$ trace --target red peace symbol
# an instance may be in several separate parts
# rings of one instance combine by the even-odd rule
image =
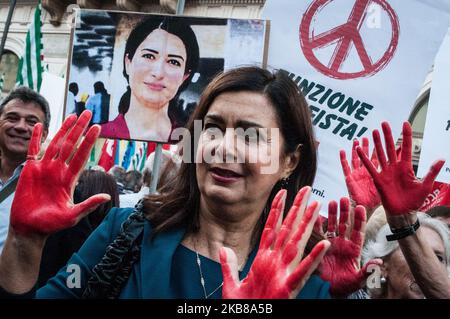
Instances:
[[[304,54],[306,58],[318,71],[330,77],[340,79],[349,79],[372,76],[384,68],[390,61],[393,57],[398,44],[399,34],[400,29],[397,15],[390,5],[384,0],[357,0],[346,23],[318,35],[314,35],[314,30],[310,30],[312,21],[315,15],[321,11],[325,6],[335,0],[316,0],[307,8],[300,25],[300,43]],[[377,3],[388,15],[390,19],[392,28],[392,35],[390,43],[384,54],[377,62],[373,63],[364,45],[363,40],[360,34],[360,29],[365,18],[368,7],[371,2]],[[340,72],[340,68],[348,56],[352,42],[354,46],[363,66],[363,71],[350,73]],[[337,41],[337,46],[327,66],[318,60],[313,51],[314,49],[326,46]]]

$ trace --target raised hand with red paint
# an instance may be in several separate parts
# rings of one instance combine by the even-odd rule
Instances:
[[[74,205],[72,198],[77,179],[83,168],[100,131],[100,127],[96,124],[90,128],[78,149],[76,147],[91,118],[91,112],[85,111],[80,116],[78,120],[74,114],[68,117],[49,145],[41,160],[36,159],[40,149],[40,143],[42,132],[42,124],[35,124],[28,152],[26,163],[21,173],[11,210],[11,226],[15,233],[24,236],[38,235],[44,237],[53,233],[73,226],[82,218],[94,210],[99,205],[110,200],[110,196],[106,194],[100,194],[93,196],[81,203]]]
[[[383,122],[382,125],[386,147],[387,159],[382,145],[380,134],[378,130],[373,130],[373,136],[376,152],[381,169],[379,172],[361,148],[357,146],[357,152],[360,158],[372,177],[380,195],[383,206],[388,214],[394,216],[405,215],[411,212],[417,211],[422,205],[427,196],[431,190],[435,179],[444,164],[445,161],[439,160],[434,163],[425,177],[422,181],[416,178],[412,165],[412,128],[408,122],[403,123],[403,136],[400,159],[397,155],[391,129],[387,122]]]
[[[364,282],[371,273],[370,265],[382,265],[381,259],[375,259],[368,262],[361,268],[360,263],[362,247],[364,242],[364,238],[366,221],[366,213],[364,207],[359,205],[354,210],[354,215],[350,213],[350,203],[349,199],[344,197],[340,201],[339,225],[337,228],[337,201],[330,201],[328,208],[328,226],[326,236],[331,244],[330,248],[327,252],[319,268],[322,279],[330,283],[330,293],[336,297],[344,297],[358,290],[364,286]],[[316,229],[322,229],[321,225],[317,225]],[[353,228],[349,229],[351,224],[353,224]],[[351,220],[351,215],[353,216],[353,223]]]
[[[355,205],[361,205],[365,207],[368,215],[370,216],[373,211],[381,204],[381,200],[372,178],[366,168],[361,162],[358,156],[356,149],[359,145],[359,141],[355,139],[353,142],[351,158],[352,168],[351,170],[347,160],[345,151],[340,149],[340,159],[345,178],[346,183],[350,198],[354,203]],[[362,138],[362,149],[367,158],[369,155],[369,142],[367,138]],[[374,151],[371,160],[374,167],[378,167],[378,162]]]
[[[223,247],[220,252],[220,259],[224,280],[222,292],[223,298],[244,299],[254,299],[295,298],[312,273],[318,266],[330,245],[328,241],[324,240],[318,243],[313,249],[309,255],[302,259],[304,249],[310,236],[319,213],[320,204],[314,201],[307,207],[307,202],[311,192],[311,187],[305,187],[300,190],[295,199],[293,205],[290,209],[285,220],[283,221],[284,204],[286,196],[286,191],[282,190],[275,196],[261,239],[259,249],[247,277],[241,281],[239,280],[237,258],[233,250]]]

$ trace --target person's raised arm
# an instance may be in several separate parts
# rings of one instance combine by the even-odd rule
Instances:
[[[387,122],[382,122],[382,128],[385,140],[387,159],[383,148],[379,130],[373,130],[373,138],[381,170],[377,170],[360,147],[356,148],[359,156],[371,175],[381,197],[382,203],[385,209],[388,223],[393,233],[403,232],[412,234],[405,237],[400,236],[398,242],[413,275],[422,291],[427,298],[450,298],[450,280],[446,271],[442,266],[431,247],[424,238],[420,228],[414,231],[417,220],[416,212],[422,205],[432,188],[435,179],[444,164],[443,159],[435,162],[423,180],[418,180],[415,176],[412,165],[412,129],[408,122],[403,123],[403,136],[401,154],[399,159],[396,153],[394,142],[390,126]]]
[[[233,299],[278,299],[295,298],[313,272],[318,266],[330,245],[328,241],[324,240],[320,242],[314,247],[309,255],[302,259],[304,249],[310,236],[319,213],[320,204],[315,201],[307,207],[307,201],[311,191],[311,187],[304,187],[298,193],[286,218],[283,223],[283,214],[286,191],[282,190],[275,196],[262,236],[256,257],[246,278],[240,281],[238,275],[237,257],[231,249],[223,247],[220,253],[220,259],[224,280],[222,298]]]
[[[88,125],[91,118],[91,113],[85,110],[77,120],[75,114],[68,117],[49,145],[42,159],[38,160],[37,156],[39,152],[42,133],[42,124],[35,125],[30,143],[26,163],[21,173],[12,205],[9,231],[3,251],[0,257],[0,286],[6,291],[12,294],[23,294],[32,290],[38,278],[39,268],[43,247],[48,236],[53,233],[74,226],[85,216],[94,210],[99,205],[110,200],[110,196],[106,194],[100,194],[93,196],[81,203],[74,205],[72,198],[76,182],[89,156],[91,150],[100,132],[100,126],[91,126],[77,150],[77,145]]]

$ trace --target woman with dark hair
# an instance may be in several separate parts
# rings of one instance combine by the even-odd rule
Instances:
[[[92,196],[101,193],[109,194],[111,197],[110,201],[99,206],[87,216],[88,221],[92,230],[98,227],[106,216],[109,210],[114,207],[119,207],[119,196],[117,184],[113,176],[102,171],[89,169],[85,171],[81,174],[74,192],[74,204],[80,203]]]
[[[10,232],[0,263],[0,286],[6,291],[27,297],[52,298],[285,298],[329,298],[329,284],[313,274],[331,244],[322,237],[310,237],[321,206],[316,201],[307,204],[316,170],[316,149],[310,114],[307,104],[294,82],[283,72],[272,73],[254,66],[228,71],[215,78],[204,91],[187,127],[191,135],[184,142],[183,155],[190,153],[189,143],[198,146],[181,165],[177,181],[160,190],[161,194],[147,197],[133,209],[112,209],[104,221],[68,263],[80,265],[81,279],[79,287],[69,288],[65,285],[69,273],[64,268],[39,291],[33,291],[41,246],[47,235],[77,221],[109,197],[99,194],[78,205],[70,204],[71,187],[98,134],[98,126],[93,126],[71,160],[65,164],[90,118],[89,112],[83,113],[74,126],[75,118],[69,117],[48,148],[42,162],[33,158],[38,149],[39,127],[34,133],[29,159],[23,170],[13,205]],[[352,238],[360,238],[365,223],[362,218],[355,224]],[[326,269],[339,276],[339,268],[329,261]],[[193,134],[197,121],[202,121],[201,135]],[[33,196],[33,190],[44,185],[50,189]],[[351,272],[347,269],[345,280],[352,280]],[[357,216],[365,215],[364,208],[360,207]],[[32,183],[24,182],[23,178],[33,179]],[[66,135],[69,143],[61,143]],[[55,160],[53,154],[62,154]],[[303,258],[304,250],[310,254]]]
[[[119,107],[119,115],[112,121],[102,125],[101,137],[146,140],[165,142],[169,141],[172,129],[185,123],[178,123],[175,113],[178,96],[189,84],[198,67],[199,59],[199,49],[196,37],[191,27],[180,18],[162,17],[151,17],[138,24],[131,32],[128,38],[125,49],[123,74],[128,83],[127,91],[120,100]]]

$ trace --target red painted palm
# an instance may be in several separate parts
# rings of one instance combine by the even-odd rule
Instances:
[[[262,236],[258,252],[246,278],[239,282],[238,275],[238,265],[235,253],[230,248],[222,248],[220,256],[224,281],[222,293],[223,298],[267,299],[272,298],[295,298],[310,276],[320,263],[330,244],[326,241],[322,241],[317,244],[309,255],[302,259],[304,249],[312,231],[319,212],[319,204],[315,201],[307,207],[307,201],[311,191],[311,187],[304,187],[299,192],[284,222],[282,220],[285,197],[285,190],[280,191],[274,199]]]
[[[419,209],[432,189],[434,181],[442,167],[445,161],[439,160],[434,163],[423,180],[417,179],[414,173],[412,165],[412,128],[408,122],[403,123],[403,137],[401,149],[401,157],[397,156],[391,129],[387,122],[382,122],[382,128],[384,135],[386,148],[387,158],[383,149],[380,134],[378,130],[373,130],[373,137],[376,151],[381,170],[379,171],[368,158],[363,150],[357,146],[357,152],[364,165],[372,177],[380,195],[383,206],[388,214],[393,215],[404,215]]]
[[[49,145],[42,159],[38,160],[37,156],[39,152],[42,133],[42,125],[38,124],[34,127],[33,134],[31,139],[26,163],[21,173],[11,210],[11,226],[17,233],[25,235],[48,235],[63,229],[74,226],[80,219],[95,209],[99,205],[111,199],[108,194],[98,194],[77,205],[73,205],[72,196],[78,177],[86,162],[100,130],[100,126],[94,126],[90,128],[78,149],[77,144],[88,125],[92,114],[88,111],[81,114],[79,119],[74,115],[68,117]]]
[[[330,292],[333,296],[340,297],[344,297],[358,290],[363,287],[366,279],[371,274],[373,265],[381,265],[382,261],[378,259],[371,260],[362,267],[360,266],[362,247],[364,242],[364,238],[366,221],[366,213],[364,207],[358,206],[354,209],[353,222],[351,224],[350,203],[348,198],[342,198],[340,201],[340,209],[339,224],[337,228],[337,201],[330,201],[328,209],[328,222],[327,235],[328,239],[331,243],[331,247],[327,252],[319,268],[323,280],[330,282]],[[316,229],[322,229],[321,224]]]

